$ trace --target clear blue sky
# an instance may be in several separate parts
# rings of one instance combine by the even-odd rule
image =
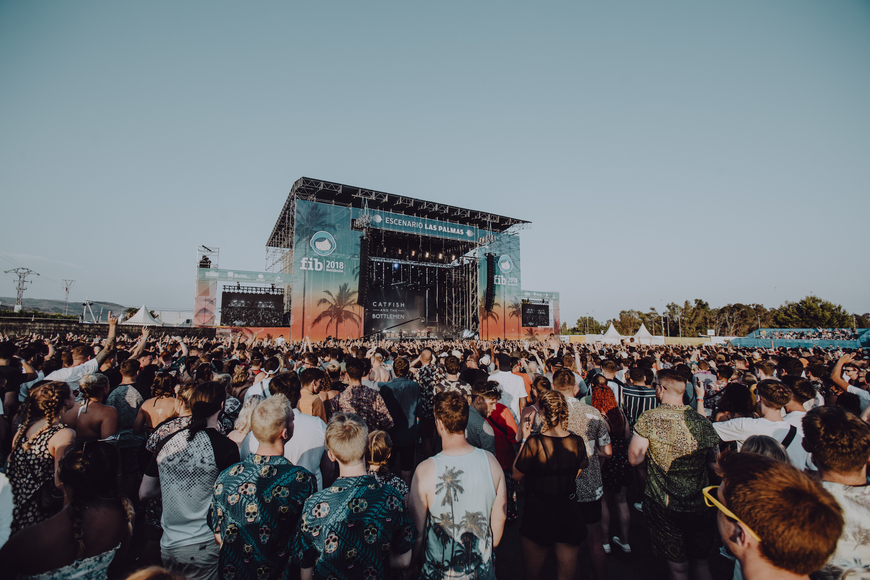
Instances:
[[[76,279],[70,300],[97,299],[158,308],[193,309],[195,248],[200,244],[221,247],[221,267],[258,270],[265,266],[265,241],[294,180],[303,175],[524,218],[533,223],[522,235],[523,287],[562,292],[562,319],[570,324],[588,311],[600,320],[633,309],[703,297],[713,306],[753,301],[773,306],[813,293],[860,313],[870,311],[867,236],[870,201],[870,5],[867,1],[599,2],[188,2],[59,2],[7,1],[0,3],[0,168],[2,203],[0,263],[5,271],[19,262],[44,275],[26,290],[26,297],[63,298],[60,279]],[[0,276],[0,295],[14,296],[14,278]]]

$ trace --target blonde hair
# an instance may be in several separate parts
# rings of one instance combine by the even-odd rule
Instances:
[[[256,405],[251,418],[251,429],[259,442],[272,444],[279,439],[282,430],[288,428],[293,418],[293,410],[286,396],[277,394]]]
[[[253,395],[245,401],[233,426],[235,430],[245,435],[251,431],[251,421],[254,410],[263,399],[258,395]]]
[[[745,440],[740,450],[743,453],[754,453],[766,456],[785,463],[790,463],[790,459],[784,446],[778,441],[770,436],[762,435],[752,435]]]
[[[382,430],[376,430],[368,434],[368,444],[366,448],[365,457],[367,465],[375,468],[378,473],[386,473],[388,461],[391,455],[392,447],[392,440],[388,433]]]
[[[333,416],[327,426],[325,437],[326,448],[331,451],[340,464],[349,465],[363,459],[368,441],[368,429],[365,423],[358,415],[351,413],[340,413]]]
[[[559,391],[547,391],[539,394],[538,404],[540,411],[541,418],[544,424],[542,430],[549,429],[558,426],[566,427],[568,420],[568,409],[565,397]]]

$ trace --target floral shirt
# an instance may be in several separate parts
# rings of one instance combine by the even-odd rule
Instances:
[[[598,448],[606,446],[611,442],[605,421],[598,410],[572,397],[568,401],[568,431],[581,437],[585,443],[586,449],[586,454],[589,459],[589,465],[576,480],[576,498],[578,502],[591,502],[600,499],[603,495],[603,483],[601,474],[600,461],[598,457]]]
[[[711,455],[715,453],[720,438],[710,421],[689,407],[662,404],[656,408],[643,413],[634,428],[636,434],[649,440],[648,454],[648,477],[645,493],[647,498],[669,509],[680,512],[700,512],[706,509],[701,490],[708,485],[707,465]]]
[[[306,469],[294,465],[282,456],[264,456],[251,454],[241,462],[223,471],[216,481],[208,516],[209,528],[222,539],[218,568],[219,578],[239,580],[249,579],[262,580],[283,578],[291,553],[291,545],[304,503],[316,490],[316,478]]]
[[[404,554],[412,548],[418,534],[403,498],[395,488],[378,482],[373,475],[353,477],[341,477],[330,487],[311,496],[305,503],[302,517],[293,546],[294,562],[305,568],[314,568],[314,579],[363,578],[367,579],[386,578],[389,553]]]
[[[823,481],[822,486],[832,494],[842,508],[845,521],[845,525],[836,549],[818,577],[823,578],[841,578],[844,570],[855,568],[867,568],[870,564],[870,486],[850,486],[833,482]]]
[[[371,388],[361,385],[351,385],[337,397],[339,412],[354,413],[360,416],[366,423],[370,431],[391,429],[394,423],[380,394]]]
[[[432,418],[434,415],[434,402],[435,386],[443,382],[446,377],[444,371],[435,363],[433,362],[420,368],[417,374],[417,381],[420,385],[420,399],[418,409],[418,417],[422,419],[425,418]]]

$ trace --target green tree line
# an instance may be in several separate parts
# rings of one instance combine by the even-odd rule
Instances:
[[[617,317],[600,322],[591,317],[580,317],[574,327],[568,327],[566,322],[562,326],[563,334],[586,334],[601,334],[611,323],[622,335],[631,335],[637,332],[643,323],[652,334],[671,336],[693,336],[706,335],[707,330],[713,330],[720,336],[744,336],[759,328],[870,328],[870,313],[858,314],[850,313],[839,305],[812,295],[795,302],[788,301],[780,307],[768,308],[761,304],[751,304],[735,303],[713,308],[704,300],[685,301],[682,305],[671,302],[660,312],[653,306],[646,311],[622,310]]]

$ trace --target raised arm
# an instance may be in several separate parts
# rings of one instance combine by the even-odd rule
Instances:
[[[114,352],[115,346],[116,330],[118,319],[110,315],[108,319],[109,328],[107,341],[105,346],[96,357],[96,361],[100,367]]]
[[[831,375],[832,380],[843,392],[850,386],[849,383],[842,378],[842,371],[845,364],[850,362],[854,359],[854,355],[851,353],[845,353],[840,358],[835,365]]]
[[[149,336],[150,334],[150,330],[148,326],[144,326],[142,330],[142,335],[140,341],[139,341],[131,354],[130,359],[137,359],[142,356]]]

